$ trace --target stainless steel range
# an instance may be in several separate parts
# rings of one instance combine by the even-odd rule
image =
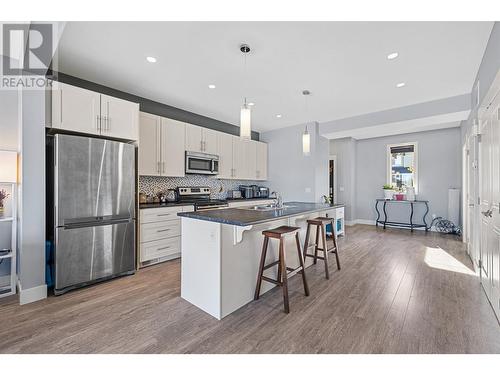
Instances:
[[[212,209],[216,209],[228,207],[228,203],[224,200],[212,199],[210,197],[210,187],[177,187],[178,198],[179,202],[193,204],[195,211],[205,210]]]

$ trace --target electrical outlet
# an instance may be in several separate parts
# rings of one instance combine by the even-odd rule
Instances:
[[[339,189],[342,193],[344,190],[344,186],[340,186]]]

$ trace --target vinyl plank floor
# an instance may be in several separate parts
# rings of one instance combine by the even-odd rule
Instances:
[[[331,280],[325,280],[322,263],[309,267],[307,273],[311,295],[304,296],[299,274],[291,278],[289,284],[291,313],[283,314],[281,290],[276,288],[263,295],[260,300],[249,303],[221,321],[217,320],[180,298],[180,261],[176,260],[140,270],[134,275],[114,280],[20,307],[15,296],[0,300],[0,315],[6,324],[0,325],[0,353],[500,353],[500,327],[475,275],[462,243],[455,237],[417,231],[413,233],[406,230],[376,228],[371,226],[357,225],[347,228],[347,236],[339,240],[342,270],[337,271],[334,257],[330,257]]]

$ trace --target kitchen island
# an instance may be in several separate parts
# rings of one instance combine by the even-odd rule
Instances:
[[[181,218],[181,252],[182,256],[181,275],[181,297],[205,311],[216,318],[221,319],[253,300],[263,239],[262,231],[284,225],[300,227],[301,242],[305,238],[306,220],[319,216],[328,216],[336,219],[343,217],[344,205],[334,205],[298,202],[286,202],[281,209],[265,206],[253,206],[178,213]],[[294,239],[290,238],[285,245],[287,266],[295,268],[298,264]],[[277,243],[270,241],[268,252],[268,263],[277,260]],[[275,285],[263,282],[261,294],[273,288]],[[271,268],[265,271],[269,277],[276,278],[276,268]],[[305,267],[312,265],[312,260],[307,259]],[[311,235],[311,243],[315,236]]]

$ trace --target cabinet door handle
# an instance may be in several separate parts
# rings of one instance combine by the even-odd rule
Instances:
[[[99,125],[100,116],[98,115],[96,115],[96,130],[99,131],[100,131],[100,123]]]
[[[157,163],[157,172],[160,173],[161,173],[160,164],[159,160]]]
[[[157,216],[161,217],[165,216],[169,216],[172,214],[168,213],[166,214],[157,214]]]
[[[165,229],[161,230],[157,230],[158,233],[163,232],[169,231],[171,229]]]
[[[165,172],[165,162],[162,162],[162,170],[164,174]]]
[[[171,246],[167,246],[159,248],[156,250],[163,250],[171,248]]]

